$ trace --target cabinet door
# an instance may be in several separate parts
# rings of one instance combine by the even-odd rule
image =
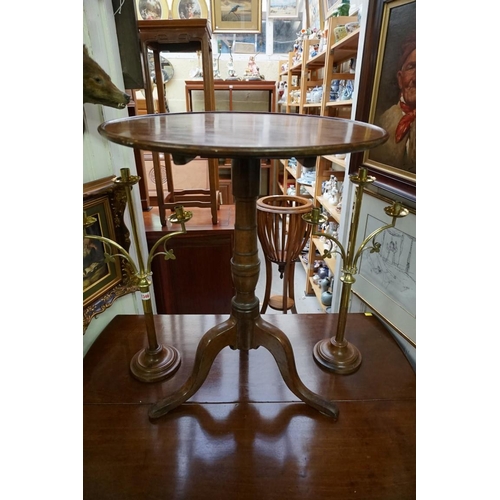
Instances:
[[[225,314],[231,312],[231,300],[235,292],[232,281],[230,263],[233,252],[234,231],[199,231],[177,236],[167,241],[167,248],[173,250],[176,260],[165,260],[160,256],[156,257],[152,262],[153,282],[158,314]],[[157,238],[152,235],[148,235],[148,245],[151,250]]]

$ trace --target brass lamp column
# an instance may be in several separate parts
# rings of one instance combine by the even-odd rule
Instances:
[[[320,232],[313,232],[313,236],[322,236],[335,242],[339,249],[333,252],[342,256],[342,287],[336,335],[332,338],[323,340],[317,343],[313,350],[313,356],[320,365],[329,370],[341,374],[347,374],[355,372],[361,364],[362,357],[358,349],[344,338],[351,288],[355,280],[354,276],[357,272],[357,264],[362,252],[369,248],[371,252],[380,252],[380,244],[374,241],[371,247],[366,246],[376,235],[385,230],[395,226],[397,218],[405,217],[409,211],[396,201],[392,206],[385,207],[384,211],[392,218],[391,224],[380,227],[367,236],[356,251],[355,247],[364,187],[374,182],[375,178],[367,175],[367,168],[360,168],[357,175],[350,175],[351,182],[357,186],[354,206],[348,241],[347,252],[339,241],[334,237],[328,234]],[[327,220],[326,216],[320,214],[320,208],[314,208],[311,213],[303,215],[305,221],[315,226]],[[332,251],[326,249],[322,257],[332,257]]]
[[[136,224],[135,212],[132,195],[132,187],[141,179],[137,176],[131,176],[128,167],[120,170],[122,176],[115,179],[115,183],[123,186],[127,197],[130,215],[132,232],[137,253],[138,267],[128,252],[116,242],[108,238],[95,235],[87,235],[85,229],[93,224],[97,219],[84,215],[84,237],[98,240],[118,250],[118,254],[105,253],[106,261],[115,258],[125,258],[132,267],[134,280],[141,294],[147,333],[148,346],[135,354],[130,363],[130,370],[134,377],[143,382],[154,382],[166,379],[174,374],[180,366],[181,357],[177,349],[171,346],[166,346],[158,343],[154,321],[150,291],[151,281],[151,265],[153,258],[157,255],[164,255],[165,260],[175,259],[172,250],[168,251],[165,246],[168,239],[186,232],[185,223],[192,218],[192,212],[185,212],[182,206],[175,207],[175,213],[168,218],[169,222],[181,224],[182,231],[169,233],[158,240],[149,253],[146,265],[144,265]],[[155,253],[160,244],[164,244],[164,251]]]

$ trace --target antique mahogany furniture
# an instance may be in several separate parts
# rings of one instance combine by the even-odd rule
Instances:
[[[218,353],[226,346],[241,350],[257,349],[261,345],[271,352],[288,387],[298,398],[325,414],[337,418],[338,412],[336,404],[314,393],[303,384],[297,372],[293,351],[287,336],[260,316],[259,299],[254,295],[260,268],[257,241],[257,200],[259,192],[260,158],[305,157],[365,150],[383,143],[387,138],[387,133],[379,127],[355,121],[325,117],[270,113],[205,112],[199,113],[157,114],[109,121],[99,126],[99,133],[111,141],[130,147],[171,153],[175,162],[182,164],[190,157],[200,156],[216,158],[223,157],[232,158],[233,193],[235,198],[235,232],[234,249],[231,267],[236,293],[232,300],[231,316],[206,332],[199,345],[192,374],[179,390],[155,403],[149,414],[151,418],[159,418],[192,397],[203,384]]]
[[[152,51],[154,62],[154,70],[157,86],[159,111],[165,113],[166,109],[160,54],[162,51],[171,52],[190,52],[201,51],[203,74],[203,87],[205,107],[205,111],[215,111],[215,98],[213,78],[213,68],[210,24],[207,19],[177,19],[175,20],[141,20],[137,22],[145,75],[145,90],[147,111],[151,114],[155,114],[152,82],[149,74],[148,51]],[[168,192],[164,194],[162,182],[157,180],[162,179],[160,158],[157,150],[152,150],[153,162],[156,180],[157,199],[160,215],[160,219],[163,226],[167,225],[165,211],[173,208],[178,204],[182,204],[187,207],[201,207],[210,208],[212,217],[212,223],[217,225],[218,219],[218,162],[216,158],[208,159],[209,189],[175,189],[171,160],[169,154],[164,154],[164,158],[166,182]]]
[[[233,111],[233,92],[254,92],[263,91],[268,92],[268,112],[276,112],[276,81],[268,81],[264,80],[258,81],[243,81],[233,80],[229,81],[219,80],[214,80],[214,91],[227,91],[229,95],[228,97],[229,111]],[[186,107],[188,112],[193,111],[193,91],[206,91],[205,88],[204,80],[189,80],[185,82]],[[205,111],[209,110],[205,107]]]
[[[395,340],[375,317],[351,313],[348,325],[349,338],[363,351],[363,363],[356,373],[346,376],[331,373],[318,367],[311,354],[314,345],[334,333],[337,323],[337,314],[286,314],[263,314],[262,320],[286,332],[297,358],[297,371],[310,388],[338,403],[340,414],[337,422],[304,404],[286,388],[267,349],[234,352],[227,348],[220,352],[205,383],[190,401],[160,419],[148,421],[150,404],[178,389],[190,375],[194,365],[197,347],[204,333],[224,319],[225,315],[156,315],[155,320],[160,343],[176,345],[183,357],[180,368],[172,378],[156,384],[143,384],[127,373],[130,355],[143,347],[144,317],[140,315],[117,315],[96,339],[83,361],[83,498],[90,500],[140,499],[197,500],[341,500],[408,500],[416,498],[416,423],[415,374]]]
[[[152,261],[152,278],[157,309],[158,314],[225,314],[231,312],[231,300],[234,295],[230,261],[234,246],[234,205],[220,205],[217,225],[212,224],[210,212],[203,208],[194,207],[190,209],[194,216],[185,224],[186,233],[169,240],[168,248],[174,251],[175,260],[158,258]],[[178,230],[178,224],[173,224],[167,219],[167,225],[162,227],[157,206],[150,211],[143,214],[147,242],[149,251],[163,235]]]

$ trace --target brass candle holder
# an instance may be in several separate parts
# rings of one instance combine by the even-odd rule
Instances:
[[[130,370],[134,377],[143,382],[155,382],[166,379],[174,374],[180,366],[181,356],[176,348],[158,343],[154,321],[150,291],[151,281],[151,266],[153,258],[158,255],[164,255],[165,260],[175,259],[174,251],[166,249],[166,242],[174,236],[186,233],[185,223],[192,218],[192,212],[184,211],[182,206],[175,207],[175,212],[167,219],[173,223],[180,223],[181,231],[169,233],[158,240],[150,251],[145,266],[139,242],[135,212],[132,196],[132,188],[141,178],[137,176],[131,176],[129,168],[122,168],[121,177],[117,177],[114,182],[124,187],[129,208],[132,232],[137,253],[138,265],[136,265],[131,256],[123,247],[116,242],[108,238],[96,235],[86,235],[86,228],[92,225],[97,220],[93,217],[87,216],[84,211],[84,237],[101,241],[105,246],[105,259],[109,261],[114,258],[124,258],[130,263],[133,273],[133,278],[141,294],[147,333],[148,346],[135,354],[130,363]],[[111,247],[117,249],[118,253],[106,252]],[[159,245],[163,245],[163,251],[157,252]]]
[[[324,237],[334,242],[337,247],[334,251],[326,248],[321,258],[331,258],[333,253],[338,253],[342,259],[342,287],[336,334],[335,337],[318,342],[313,349],[313,356],[320,365],[329,370],[341,374],[347,374],[355,372],[361,364],[362,357],[358,349],[344,338],[351,288],[355,280],[354,276],[357,272],[357,263],[363,251],[369,249],[371,253],[380,251],[380,243],[373,241],[373,246],[367,247],[368,243],[384,230],[394,227],[398,218],[406,217],[408,210],[399,202],[395,202],[390,206],[384,208],[385,213],[392,218],[392,222],[375,230],[365,238],[356,251],[355,247],[364,187],[374,182],[375,177],[367,175],[367,168],[359,168],[358,174],[349,176],[352,183],[357,185],[351,225],[349,235],[347,252],[338,239],[326,233],[320,232],[313,232],[313,236]],[[320,214],[320,208],[314,208],[311,212],[302,216],[305,221],[315,226],[328,220],[326,216]]]

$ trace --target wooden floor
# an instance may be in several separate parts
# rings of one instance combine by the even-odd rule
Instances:
[[[190,375],[198,342],[208,329],[224,320],[228,316],[168,315],[154,317],[160,341],[178,348],[183,358],[179,371],[169,380],[154,384],[143,384],[129,375],[128,364],[135,353],[146,345],[143,316],[118,315],[97,339],[84,359],[84,499],[114,499],[224,500],[361,499],[402,500],[416,498],[415,374],[395,341],[376,319],[359,314],[349,315],[345,336],[362,352],[363,362],[358,372],[344,377],[321,370],[312,358],[312,349],[317,341],[335,335],[337,314],[269,315],[262,317],[286,333],[293,346],[299,376],[309,389],[337,402],[341,414],[336,422],[297,399],[285,385],[272,355],[264,348],[248,351],[221,350],[204,384],[190,400],[160,419],[150,420],[147,413],[151,405],[178,389]]]
[[[334,375],[319,368],[312,358],[312,349],[316,342],[334,335],[337,314],[300,314],[296,315],[263,315],[264,319],[284,331],[292,342],[299,375],[306,386],[323,397],[337,401],[340,412],[337,422],[296,399],[286,386],[270,353],[264,348],[248,351],[236,351],[226,348],[220,352],[204,384],[190,400],[160,419],[150,420],[147,413],[151,405],[179,388],[190,374],[199,339],[208,329],[224,320],[226,316],[155,316],[160,342],[177,347],[183,358],[180,369],[170,380],[153,384],[140,383],[129,375],[128,365],[133,355],[145,345],[145,333],[142,316],[117,316],[97,339],[84,359],[84,498],[93,500],[108,499],[218,499],[260,500],[275,499],[366,499],[401,500],[415,498],[415,374],[396,343],[375,318],[357,314],[349,315],[346,338],[360,349],[363,359],[360,369],[352,375]]]

